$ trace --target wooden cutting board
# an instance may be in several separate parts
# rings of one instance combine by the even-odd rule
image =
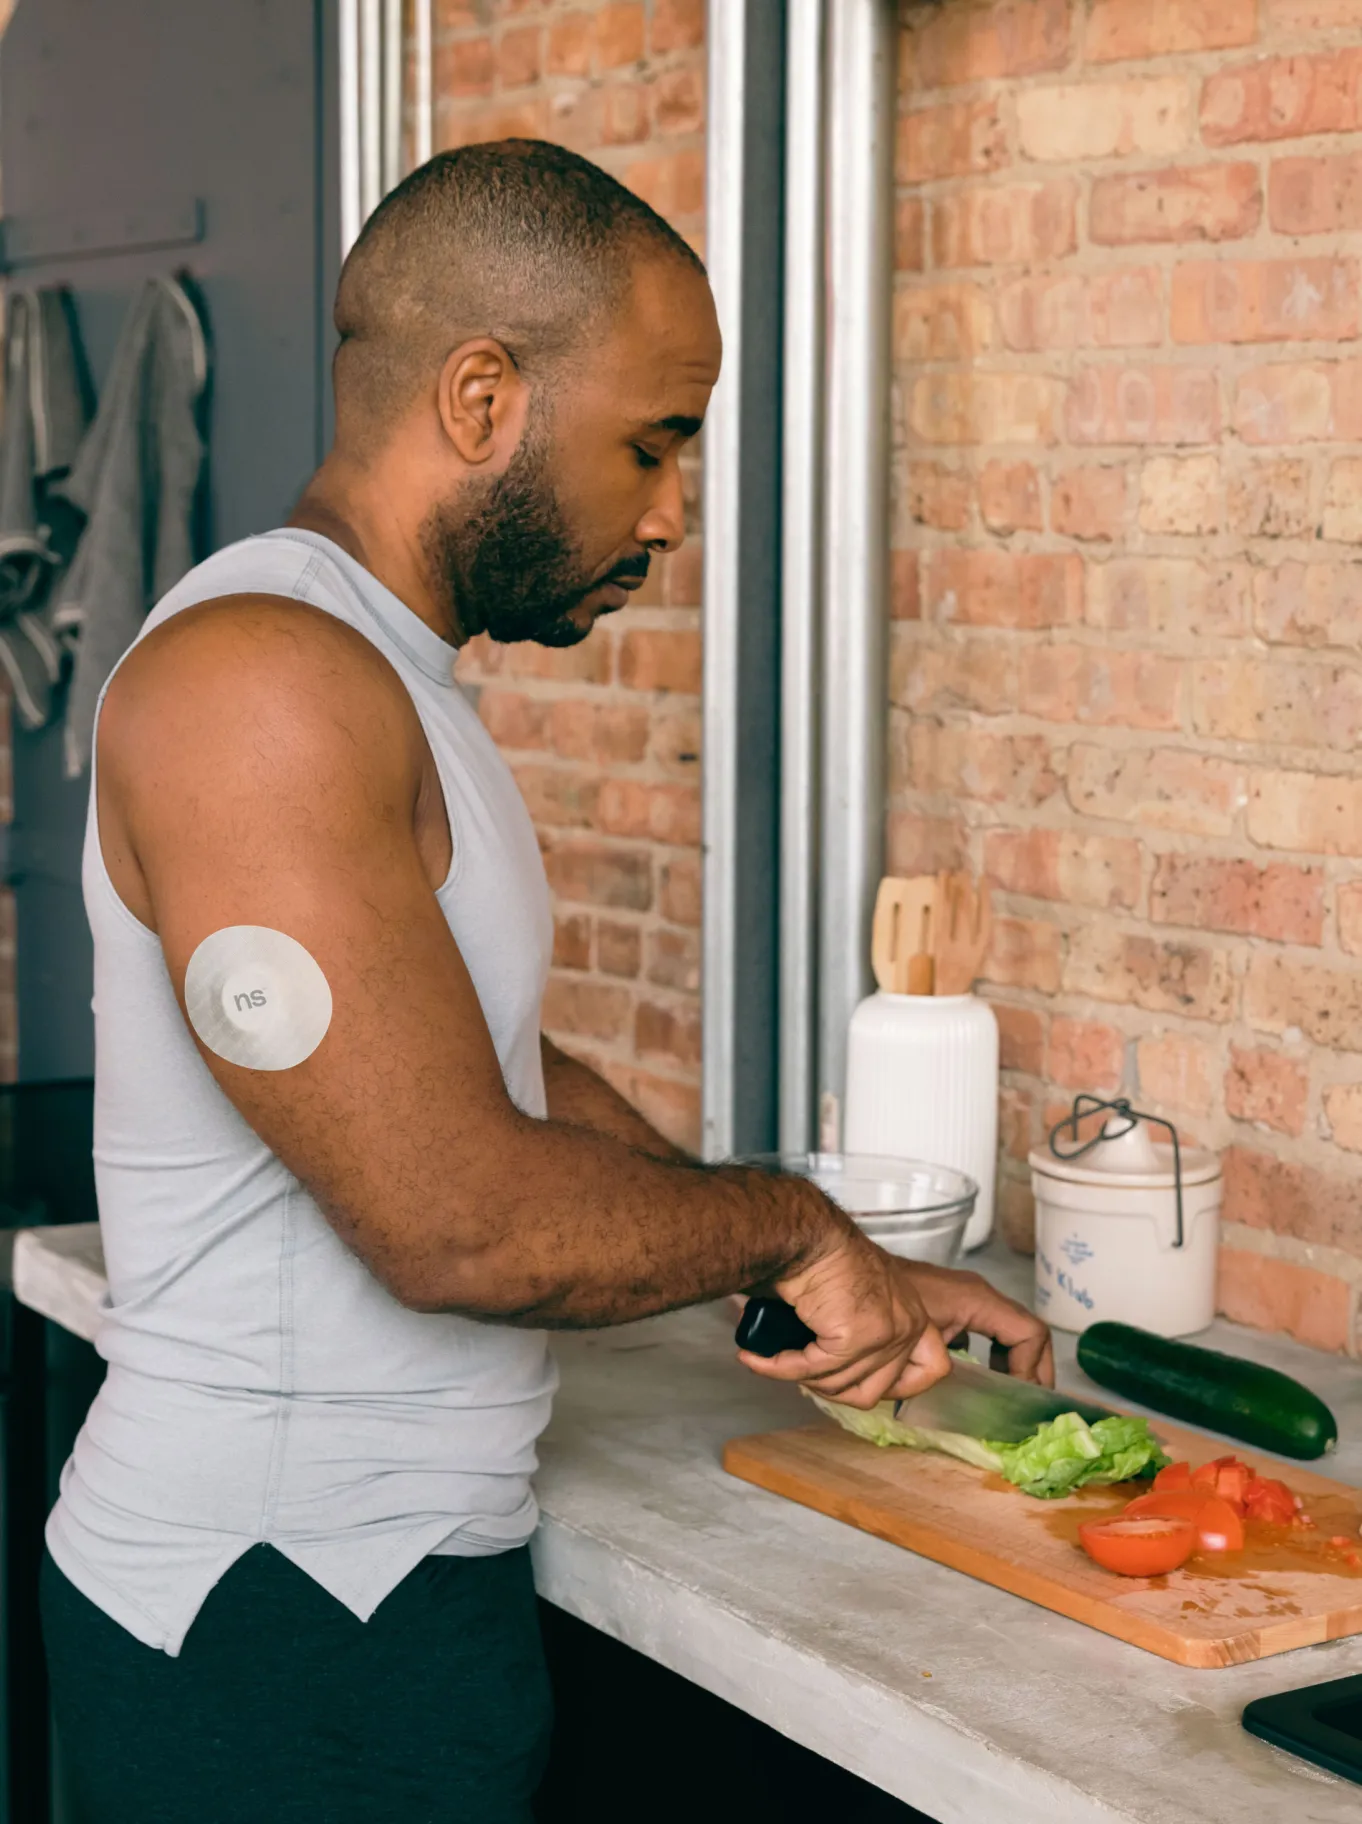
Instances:
[[[942,1455],[875,1446],[828,1423],[736,1439],[726,1446],[723,1462],[729,1473],[1180,1664],[1204,1668],[1232,1665],[1362,1631],[1362,1567],[1348,1567],[1342,1552],[1324,1544],[1333,1535],[1356,1539],[1362,1519],[1362,1490],[1347,1488],[1311,1471],[1239,1451],[1235,1454],[1265,1475],[1281,1477],[1303,1500],[1318,1524],[1314,1532],[1272,1527],[1232,1557],[1195,1556],[1183,1569],[1161,1579],[1131,1580],[1103,1571],[1076,1546],[1078,1522],[1121,1509],[1135,1490],[1093,1489],[1057,1502],[1028,1498],[996,1476]],[[1199,1463],[1228,1452],[1230,1445],[1159,1421],[1156,1432],[1171,1457]]]

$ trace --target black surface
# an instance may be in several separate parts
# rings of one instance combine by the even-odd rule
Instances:
[[[1362,1784],[1362,1675],[1355,1675],[1255,1700],[1245,1708],[1242,1719],[1245,1729],[1274,1745],[1352,1781]]]
[[[93,1084],[86,1079],[54,1083],[0,1086],[0,1228],[97,1220],[92,1154]]]
[[[5,1392],[4,1477],[4,1623],[6,1674],[8,1790],[10,1824],[48,1818],[50,1737],[48,1692],[38,1604],[38,1584],[46,1510],[47,1416],[45,1363],[45,1320],[9,1296],[8,1383]]]
[[[926,1816],[812,1752],[652,1660],[545,1602],[539,1608],[557,1712],[550,1764],[536,1804],[537,1824],[731,1824],[932,1824]]]
[[[6,1291],[0,1298],[0,1412],[3,1416],[3,1604],[3,1633],[6,1707],[4,1814],[11,1824],[44,1824],[48,1817],[49,1745],[47,1693],[37,1607],[38,1576],[45,1520],[56,1494],[57,1477],[105,1370],[91,1346],[23,1307]],[[0,1087],[0,1229],[10,1241],[15,1228],[96,1220],[96,1207],[91,1153],[93,1090],[89,1080],[55,1084]]]

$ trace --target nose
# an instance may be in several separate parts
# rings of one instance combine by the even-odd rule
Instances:
[[[658,470],[656,486],[645,511],[636,524],[635,537],[643,547],[660,554],[674,551],[683,543],[685,535],[684,490],[679,462],[673,457],[668,458]]]

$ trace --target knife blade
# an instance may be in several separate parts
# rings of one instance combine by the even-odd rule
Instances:
[[[1083,1399],[999,1373],[967,1358],[952,1356],[951,1373],[923,1392],[895,1403],[895,1418],[916,1429],[949,1431],[1002,1443],[1019,1443],[1031,1435],[1041,1423],[1073,1411],[1089,1423],[1116,1416],[1111,1409]]]

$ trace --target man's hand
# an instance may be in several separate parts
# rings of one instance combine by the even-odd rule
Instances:
[[[1025,1307],[1001,1294],[976,1272],[947,1269],[922,1263],[909,1263],[917,1293],[929,1317],[949,1343],[964,1342],[970,1331],[987,1336],[1008,1353],[1008,1373],[1022,1379],[1053,1387],[1055,1377],[1052,1342],[1048,1326]]]
[[[934,1384],[950,1370],[946,1342],[966,1339],[970,1331],[987,1336],[1008,1354],[1008,1373],[1051,1387],[1054,1383],[1053,1349],[1048,1326],[1025,1307],[999,1293],[980,1274],[899,1260],[857,1236],[776,1288],[817,1336],[803,1351],[786,1351],[770,1359],[740,1351],[740,1360],[753,1371],[771,1378],[807,1384],[825,1397],[865,1410],[885,1399],[908,1398]]]
[[[829,1251],[774,1287],[817,1337],[802,1350],[765,1358],[743,1351],[738,1358],[754,1372],[770,1378],[807,1384],[821,1395],[867,1411],[883,1399],[910,1397],[942,1379],[950,1366],[940,1331],[926,1308],[915,1284],[916,1267],[889,1255],[852,1229]]]

